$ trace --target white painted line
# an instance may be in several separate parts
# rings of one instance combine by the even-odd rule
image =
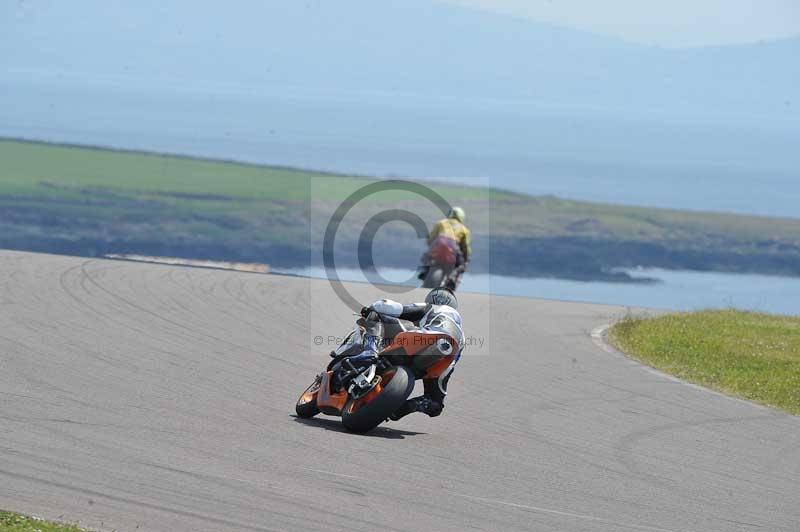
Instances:
[[[367,479],[362,477],[352,476],[328,471],[315,469],[311,468],[301,467],[300,469],[327,475],[345,478],[362,481],[371,481],[371,479]]]
[[[645,364],[639,362],[629,357],[611,345],[607,339],[607,333],[611,326],[610,324],[605,324],[597,327],[590,332],[590,337],[597,347],[610,354],[623,359],[640,368],[646,372],[659,377],[691,388],[695,390],[707,393],[743,404],[746,404],[759,409],[777,413],[775,409],[735,397],[684,380],[668,374]]]
[[[180,266],[187,266],[203,268],[228,270],[252,273],[269,273],[269,266],[265,264],[255,263],[248,263],[221,261],[197,260],[171,257],[151,256],[127,254],[105,254],[104,258],[116,260],[123,260],[127,261]]]
[[[599,523],[609,524],[614,526],[636,530],[640,530],[654,532],[686,532],[673,529],[668,529],[646,525],[642,525],[633,523],[626,523],[618,522],[590,515],[568,512],[546,508],[491,499],[473,496],[457,494],[452,494],[456,496],[482,502],[524,509],[540,513],[549,514]]]
[[[599,348],[608,353],[615,355],[617,354],[616,350],[608,344],[605,340],[605,336],[607,332],[611,325],[606,324],[597,327],[590,332],[590,335],[593,341]]]
[[[600,523],[608,524],[619,527],[650,532],[689,532],[684,530],[682,531],[632,523],[623,523],[610,520],[595,516],[529,505],[514,503],[493,499],[462,494],[456,493],[446,490],[446,494],[456,497],[478,501],[486,503],[523,509],[540,513],[547,514]],[[359,477],[312,468],[300,467],[300,469],[321,474],[373,483],[385,483],[386,479],[378,480]],[[434,490],[439,497],[442,492],[431,488],[421,487],[423,489],[434,492]]]

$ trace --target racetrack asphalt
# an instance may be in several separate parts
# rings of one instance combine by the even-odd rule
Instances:
[[[460,295],[466,334],[473,338],[453,376],[443,416],[433,419],[417,414],[361,437],[345,432],[336,418],[295,419],[293,402],[328,360],[326,335],[343,335],[352,327],[353,317],[324,280],[4,251],[0,251],[0,508],[75,522],[97,530],[218,531],[314,530],[557,531],[800,531],[800,418],[716,394],[665,377],[600,346],[590,332],[626,313],[621,307],[468,294]],[[383,296],[371,285],[348,285],[364,302]],[[421,299],[421,290],[402,298]]]

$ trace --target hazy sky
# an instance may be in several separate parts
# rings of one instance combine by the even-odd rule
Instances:
[[[748,42],[800,35],[800,0],[443,0],[449,3],[520,16],[564,26],[620,37],[632,41],[669,47],[683,47]]]

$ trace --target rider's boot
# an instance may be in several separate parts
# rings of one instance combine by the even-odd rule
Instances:
[[[441,414],[444,407],[443,403],[424,395],[415,398],[409,399],[396,411],[390,415],[389,419],[396,421],[414,412],[421,412],[426,414],[430,417],[435,417]]]
[[[424,388],[424,395],[409,399],[396,411],[388,419],[396,421],[414,412],[421,412],[426,414],[431,417],[435,417],[441,414],[444,407],[444,400],[446,397],[448,383],[452,369],[445,374],[444,378],[432,378],[423,380]]]

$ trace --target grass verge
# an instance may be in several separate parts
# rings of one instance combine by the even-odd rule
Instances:
[[[610,329],[609,338],[614,345],[637,360],[683,379],[732,395],[784,410],[800,416],[800,318],[730,310],[710,310],[687,313],[681,313],[649,318],[625,318]]]
[[[27,517],[12,512],[0,511],[0,532],[86,532],[85,530],[73,525],[53,523],[36,518]]]

